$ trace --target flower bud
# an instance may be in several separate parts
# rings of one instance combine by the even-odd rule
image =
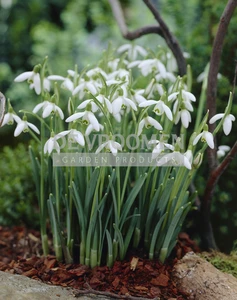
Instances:
[[[199,168],[203,160],[203,153],[199,152],[196,156],[193,161],[193,167],[197,169],[198,168]]]

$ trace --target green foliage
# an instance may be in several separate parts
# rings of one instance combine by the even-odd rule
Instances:
[[[13,149],[6,145],[1,151],[0,170],[0,225],[14,225],[25,224],[28,226],[37,226],[37,204],[34,184],[32,180],[32,173],[28,151],[23,144],[19,144],[16,148]]]
[[[235,251],[233,251],[230,255],[226,255],[220,252],[203,253],[202,256],[213,265],[218,269],[224,272],[231,274],[236,277],[237,277],[237,256]]]

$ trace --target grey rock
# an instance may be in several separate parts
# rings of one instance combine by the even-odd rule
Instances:
[[[109,299],[109,298],[97,296],[98,295],[92,295],[80,296],[75,298],[75,290],[47,284],[41,282],[36,280],[34,280],[24,276],[6,273],[0,271],[0,299],[3,300],[73,300],[77,299],[81,300],[100,299]]]

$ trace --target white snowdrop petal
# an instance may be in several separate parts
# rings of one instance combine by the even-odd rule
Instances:
[[[22,121],[20,122],[19,122],[14,132],[14,135],[15,137],[20,135],[25,128],[25,123],[26,122]]]
[[[21,82],[27,80],[32,77],[34,73],[32,72],[34,71],[27,71],[29,72],[25,72],[17,76],[14,80],[16,82]]]
[[[39,130],[34,124],[27,122],[27,125],[34,131],[38,134],[40,134],[40,131]]]
[[[84,116],[85,114],[85,112],[78,112],[80,113],[76,113],[72,115],[65,120],[67,122],[71,122],[76,120]]]
[[[37,95],[40,95],[41,91],[41,82],[39,73],[36,73],[33,78],[33,82],[35,91]]]
[[[218,120],[222,118],[223,118],[224,114],[225,113],[220,113],[215,115],[209,120],[210,125],[211,124],[212,124],[216,122]]]
[[[58,75],[51,75],[47,77],[49,80],[53,80],[58,81],[59,80],[60,81],[64,81],[65,79],[65,77]]]

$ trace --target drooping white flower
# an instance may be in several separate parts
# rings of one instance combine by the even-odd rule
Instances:
[[[153,110],[157,115],[161,115],[165,113],[168,118],[168,119],[172,121],[173,119],[172,113],[169,107],[161,100],[155,101],[157,100],[148,100],[139,104],[139,107],[146,107],[150,106],[155,105]]]
[[[229,114],[224,117],[225,114],[223,113],[219,113],[221,114],[217,114],[210,119],[209,122],[211,124],[215,123],[217,120],[222,119],[223,119],[224,116],[223,126],[223,130],[225,134],[226,135],[227,135],[231,132],[232,126],[232,122],[235,121],[235,117],[231,114]]]
[[[129,44],[125,44],[121,46],[117,49],[118,54],[119,53],[127,52],[127,57],[128,55],[129,60],[133,61],[136,60],[136,59],[139,53],[143,57],[147,55],[147,51],[142,47],[138,45]]]
[[[124,109],[128,107],[128,108],[132,108],[133,110],[137,111],[137,108],[135,103],[130,99],[124,96],[118,96],[114,101],[113,99],[112,106],[112,110],[115,115],[119,113],[120,113],[121,109]]]
[[[40,134],[40,132],[37,127],[33,124],[29,122],[26,120],[21,120],[21,119],[17,121],[17,125],[15,131],[14,130],[14,135],[15,137],[20,135],[22,132],[25,133],[29,131],[29,127],[31,129],[38,134]]]
[[[60,153],[60,146],[57,141],[60,138],[57,136],[52,136],[54,137],[50,137],[46,142],[44,146],[44,153],[47,154],[45,153],[51,154],[53,150],[56,150],[57,153]]]
[[[166,154],[163,156],[162,157],[157,163],[158,166],[167,165],[173,166],[177,166],[179,167],[183,166],[190,170],[191,170],[192,167],[190,162],[187,156],[177,151],[174,151],[174,152]]]
[[[166,73],[167,73],[166,69],[164,65],[160,60],[156,59],[148,59],[146,60],[140,61],[136,61],[129,64],[128,67],[131,68],[135,66],[138,66],[143,76],[147,76],[149,74],[153,72],[155,72],[156,76],[158,74],[160,74],[161,78],[165,79],[166,77]]]
[[[79,112],[72,115],[66,119],[66,122],[70,122],[74,121],[78,119],[82,119],[84,124],[89,125],[91,125],[94,130],[98,132],[100,129],[100,125],[97,119],[94,114],[90,111],[86,111],[84,112]]]
[[[177,112],[175,120],[175,124],[177,124],[181,118],[182,125],[184,126],[184,128],[188,128],[189,124],[190,122],[191,124],[191,115],[189,111],[185,109],[181,109],[181,110]]]
[[[204,131],[197,135],[193,142],[193,145],[196,145],[201,138],[202,143],[203,142],[206,142],[211,149],[214,149],[214,139],[212,133],[211,133],[206,130],[204,130]]]
[[[51,75],[47,77],[48,80],[51,81],[49,80],[58,81],[63,81],[61,86],[65,89],[71,91],[69,92],[73,92],[74,88],[74,84],[72,80],[70,78],[57,75]]]
[[[76,108],[81,109],[83,109],[87,107],[87,105],[91,104],[91,111],[94,113],[99,110],[99,108],[97,104],[95,103],[93,99],[89,99],[84,101]],[[104,107],[111,113],[112,113],[112,105],[108,98],[106,98],[103,94],[99,94],[96,98],[102,105]]]
[[[132,96],[136,103],[139,104],[148,100],[143,96],[145,91],[144,89],[140,89],[142,90],[138,90],[134,91],[134,94]]]
[[[184,156],[186,156],[190,163],[191,164],[192,164],[193,158],[193,154],[191,150],[190,149],[188,150],[184,153]]]
[[[120,84],[122,88],[122,84],[126,86],[127,86],[128,82],[129,84],[130,75],[129,71],[125,69],[119,69],[109,74],[107,74],[107,78],[106,83],[107,86],[110,86],[114,84]]]
[[[163,141],[156,140],[152,140],[147,143],[149,144],[155,144],[157,145],[153,148],[152,153],[152,159],[155,159],[157,156],[165,151],[165,149],[168,149],[174,151],[174,146],[170,144],[162,142]]]
[[[108,150],[114,155],[116,155],[118,151],[122,151],[122,145],[117,142],[112,140],[108,140],[110,141],[107,141],[99,146],[96,151],[95,154],[97,154],[104,148]]]
[[[192,102],[196,102],[196,97],[191,93],[183,89],[182,88],[181,93],[181,97],[183,101]],[[175,92],[171,94],[168,97],[168,101],[173,101],[177,99],[179,94],[180,94],[180,92]]]
[[[54,103],[47,101],[42,101],[44,102],[37,104],[33,110],[33,113],[37,113],[42,107],[43,112],[42,115],[43,118],[49,117],[48,116],[53,113],[58,113],[61,119],[64,119],[64,115],[63,112],[59,106],[58,106]]]
[[[108,66],[111,71],[112,72],[116,71],[118,69],[119,65],[121,62],[122,61],[118,58],[111,60],[108,62]],[[122,63],[125,65],[129,64],[128,63],[128,61],[124,59],[123,59]]]
[[[104,78],[105,79],[107,79],[107,75],[105,71],[98,67],[95,68],[90,70],[86,72],[86,74],[89,78],[98,77],[98,74],[102,75]]]
[[[84,97],[85,93],[89,91],[90,93],[94,95],[98,93],[98,90],[100,86],[101,88],[101,84],[97,84],[99,83],[92,80],[88,81],[86,81],[83,79],[82,78],[78,86],[76,87],[75,88],[72,93],[73,96],[79,93],[79,97],[82,98]]]
[[[68,135],[68,138],[71,143],[77,143],[81,145],[82,146],[86,145],[85,144],[85,140],[83,134],[79,131],[75,129],[73,129],[69,130],[63,131],[59,133],[56,135],[56,139],[58,139],[67,135]]]
[[[153,118],[149,116],[146,117],[140,121],[139,125],[138,126],[138,137],[141,134],[144,127],[145,126],[147,128],[153,127],[157,129],[157,130],[161,130],[163,129],[160,123]]]
[[[41,83],[40,74],[33,71],[27,71],[29,72],[24,72],[16,77],[14,81],[17,82],[22,82],[26,80],[28,80],[29,83],[30,81],[30,88],[35,90],[36,94],[39,95],[41,94]],[[45,90],[49,91],[50,87],[50,84],[47,78],[45,78],[43,82],[43,86]]]
[[[85,134],[85,136],[89,136],[90,134],[94,129],[93,125],[91,124],[89,124],[86,129]],[[100,124],[99,125],[99,131],[104,129],[104,126]]]
[[[11,125],[15,122],[14,121],[18,123],[21,121],[21,118],[14,113],[9,112],[5,114],[3,120],[2,125],[0,126],[4,126],[6,124]]]
[[[217,157],[220,158],[224,157],[226,154],[226,153],[230,151],[230,147],[226,145],[220,145],[218,148],[217,153]]]
[[[150,84],[146,87],[146,92],[148,95],[148,99],[153,98],[154,98],[156,93],[158,93],[161,97],[164,93],[165,92],[163,87],[162,84],[161,84],[157,82],[154,82]]]

